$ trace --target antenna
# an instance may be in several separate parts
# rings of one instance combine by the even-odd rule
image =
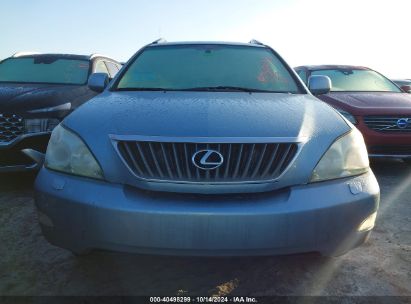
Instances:
[[[156,44],[168,42],[163,38],[160,38],[156,40],[149,44]]]

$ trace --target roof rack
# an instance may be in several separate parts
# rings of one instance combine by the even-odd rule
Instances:
[[[151,44],[156,44],[168,42],[163,38],[160,38],[150,43]]]
[[[41,54],[38,52],[25,51],[21,52],[17,52],[11,56],[14,58],[16,58],[22,56],[26,56],[30,55]]]
[[[263,43],[255,39],[253,39],[248,42],[251,44],[264,45]]]

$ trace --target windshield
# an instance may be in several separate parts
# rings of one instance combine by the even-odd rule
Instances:
[[[49,56],[40,56],[36,57],[10,58],[0,63],[0,82],[36,83],[67,84],[85,84],[88,78],[89,62],[86,60],[62,59]]]
[[[279,59],[267,48],[243,46],[219,45],[174,45],[172,46],[158,46],[146,48],[129,67],[118,83],[117,90],[143,90],[147,89],[182,90],[224,90],[233,91],[243,89],[253,91],[286,92],[298,93],[299,88],[289,72]]]
[[[349,91],[372,92],[402,92],[399,88],[389,80],[380,74],[376,72],[371,70],[351,69],[328,69],[326,70],[322,70],[312,71],[310,75],[323,75],[327,76],[331,79],[332,83],[332,87],[331,91]]]

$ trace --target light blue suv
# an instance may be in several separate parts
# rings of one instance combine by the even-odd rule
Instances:
[[[71,114],[53,131],[42,169],[36,180],[36,204],[43,233],[50,242],[79,254],[96,249],[155,254],[216,256],[221,255],[266,255],[314,251],[327,255],[339,255],[363,243],[374,226],[379,200],[379,186],[370,168],[363,139],[358,130],[328,105],[313,97],[300,79],[275,51],[259,42],[241,43],[191,42],[171,43],[158,41],[144,47],[134,55],[109,85],[105,74],[96,74],[88,81],[91,88],[102,93]],[[312,92],[328,92],[331,83],[325,75],[311,78],[309,86]]]

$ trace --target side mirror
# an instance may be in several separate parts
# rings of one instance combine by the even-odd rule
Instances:
[[[88,82],[88,87],[92,90],[99,93],[104,91],[104,90],[107,86],[109,83],[109,78],[107,74],[105,73],[94,73],[89,77]]]
[[[401,89],[406,92],[409,93],[411,93],[411,86],[409,85],[405,85],[401,86]]]
[[[329,93],[332,87],[331,80],[328,76],[320,75],[314,75],[309,77],[308,82],[308,87],[311,92],[313,95],[317,95]]]

